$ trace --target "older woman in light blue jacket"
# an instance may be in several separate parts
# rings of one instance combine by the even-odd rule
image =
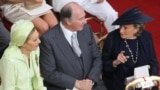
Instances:
[[[39,35],[32,22],[28,20],[20,20],[16,22],[15,22],[11,28],[11,40],[9,46],[5,51],[0,61],[1,74],[2,84],[2,90],[46,90],[46,89],[43,85],[42,79],[40,75],[39,64],[39,45],[40,41],[39,39]]]

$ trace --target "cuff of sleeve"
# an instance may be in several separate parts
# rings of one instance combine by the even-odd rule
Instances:
[[[93,80],[92,81],[92,89],[96,87],[97,83]]]

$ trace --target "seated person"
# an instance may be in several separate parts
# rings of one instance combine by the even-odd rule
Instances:
[[[83,9],[78,4],[74,2],[70,2],[63,7],[60,13],[60,23],[54,27],[49,31],[42,35],[41,39],[40,50],[41,50],[40,55],[40,66],[42,75],[44,78],[44,85],[47,86],[47,90],[107,90],[104,85],[102,79],[101,81],[100,77],[102,66],[101,54],[95,42],[92,31],[89,25],[87,23],[86,25],[85,13]]]
[[[31,20],[38,31],[40,35],[40,36],[50,28],[54,26],[58,23],[57,19],[53,13],[50,9],[52,9],[47,5],[49,4],[46,4],[45,0],[3,0],[3,5],[2,3],[1,8],[3,12],[5,18],[9,21],[13,23],[18,20],[23,19],[27,19]],[[32,10],[28,10],[28,8],[30,9]],[[25,7],[25,11],[24,9]]]
[[[39,34],[38,32],[31,21],[27,20],[18,20],[12,25],[11,30],[11,38],[10,42],[9,47],[6,48],[4,53],[0,61],[0,76],[2,80],[2,90],[45,90],[47,89],[43,86],[42,77],[40,76],[39,61],[39,45],[40,41],[39,38]]]
[[[104,43],[104,46],[102,50],[102,54],[103,66],[104,64],[102,79],[104,80],[106,87],[107,85],[108,90],[125,90],[125,79],[130,76],[133,76],[134,74],[134,68],[137,67],[141,66],[148,65],[150,66],[149,73],[151,75],[158,75],[158,63],[157,58],[155,52],[153,43],[151,33],[144,29],[146,23],[153,20],[152,19],[152,18],[148,16],[143,13],[137,8],[132,8],[123,13],[113,24],[114,25],[120,25],[120,28],[109,33]]]
[[[9,45],[10,37],[9,31],[6,29],[1,21],[1,11],[0,14],[0,59],[3,53],[5,48]]]
[[[2,55],[4,50],[9,44],[10,39],[9,32],[4,26],[2,22],[0,20],[0,59]]]
[[[118,26],[113,26],[111,25],[113,22],[114,21],[117,19],[118,15],[118,14],[108,2],[109,1],[103,0],[52,0],[53,4],[53,8],[55,12],[60,12],[61,8],[66,4],[70,2],[75,2],[79,4],[86,12],[97,17],[101,20],[105,22],[104,23],[105,27],[108,32],[108,33],[118,28]]]

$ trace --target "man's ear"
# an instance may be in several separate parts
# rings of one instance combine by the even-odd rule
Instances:
[[[71,26],[69,25],[71,25],[71,20],[68,18],[65,19],[67,25]]]

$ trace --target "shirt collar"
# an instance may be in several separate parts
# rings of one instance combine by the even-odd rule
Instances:
[[[65,28],[63,24],[62,23],[61,21],[60,23],[60,27],[62,28],[62,32],[63,32],[65,37],[70,44],[71,44],[71,37],[73,33],[76,33],[77,34],[76,30],[75,32],[68,30],[70,29]]]

